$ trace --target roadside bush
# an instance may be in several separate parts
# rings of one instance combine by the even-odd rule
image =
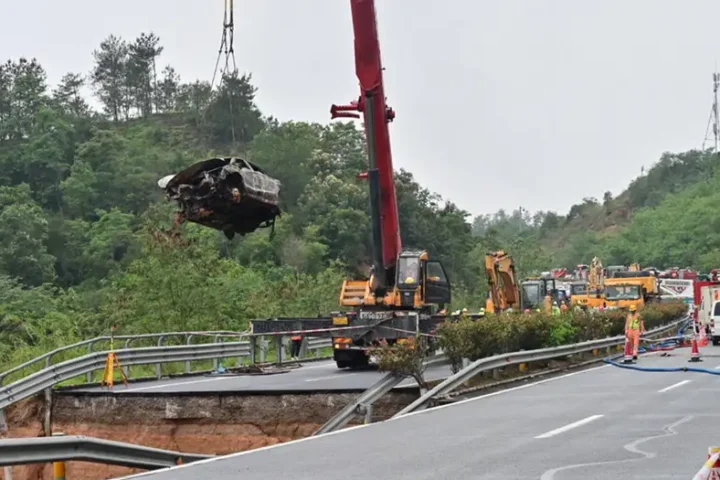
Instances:
[[[421,387],[427,388],[423,375],[425,368],[424,361],[429,351],[429,346],[425,337],[418,336],[414,338],[412,342],[400,344],[390,344],[383,342],[380,346],[370,350],[370,354],[378,357],[378,369],[381,371],[392,372],[402,375],[413,377]]]
[[[541,313],[504,313],[497,315],[491,315],[476,321],[463,317],[455,321],[449,321],[441,325],[438,330],[438,341],[448,357],[455,371],[460,368],[463,357],[473,361],[481,358],[512,351],[537,349],[620,335],[624,333],[624,326],[627,312],[619,310],[603,311],[576,311],[555,315],[549,315]],[[679,318],[686,312],[687,308],[681,301],[647,305],[641,312],[647,331]]]

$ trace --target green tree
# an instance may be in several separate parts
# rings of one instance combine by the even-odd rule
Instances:
[[[55,258],[48,253],[44,244],[48,236],[48,222],[40,206],[32,199],[29,186],[25,185],[14,187],[0,187],[0,272],[20,280],[27,285],[37,285],[54,280],[54,268]]]
[[[102,102],[106,112],[111,116],[114,122],[118,122],[127,102],[126,82],[128,57],[128,47],[125,41],[118,37],[111,35],[101,42],[99,50],[93,52],[95,63],[91,76],[92,82],[95,87],[98,98]]]

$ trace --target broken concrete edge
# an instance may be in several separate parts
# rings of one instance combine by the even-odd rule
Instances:
[[[201,376],[250,376],[271,375],[289,372],[292,369],[302,368],[304,364],[310,364],[325,360],[329,360],[333,357],[315,357],[306,359],[289,361],[283,362],[279,365],[273,362],[258,363],[254,365],[260,368],[284,367],[287,370],[281,370],[253,373],[232,373],[233,370],[249,368],[253,366],[235,367],[228,368],[229,374],[223,374],[215,373],[217,370],[199,370],[190,372],[172,373],[164,375],[160,378],[154,375],[150,376],[131,378],[127,379],[129,384],[140,383],[162,380],[173,379],[189,378]],[[102,382],[85,382],[80,384],[57,387],[52,388],[54,392],[72,391],[85,388],[100,387]]]
[[[72,390],[59,390],[52,393],[58,396],[93,397],[102,397],[110,395],[113,397],[130,397],[147,398],[156,397],[160,398],[167,397],[205,397],[218,396],[222,397],[255,396],[271,396],[304,395],[359,394],[365,392],[366,388],[319,389],[302,388],[304,389],[260,390],[236,390],[202,391],[174,391],[170,392],[162,391],[150,392],[142,391],[138,392],[118,390],[119,391],[107,390],[92,391]],[[419,394],[420,388],[416,385],[409,385],[394,388],[393,391],[400,393],[416,392]]]

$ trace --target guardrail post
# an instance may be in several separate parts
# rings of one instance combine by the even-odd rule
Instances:
[[[237,367],[242,367],[243,363],[243,356],[239,356],[238,358],[237,356]],[[242,342],[244,337],[241,335],[242,336],[238,336],[238,341],[239,343]]]
[[[284,353],[283,336],[279,335],[275,337],[276,339],[276,343],[277,357],[276,362],[279,366],[282,363],[284,355],[282,354]]]
[[[8,427],[4,410],[0,408],[0,439],[4,439],[7,438]],[[12,467],[10,466],[4,466],[4,480],[13,480]]]
[[[368,424],[372,423],[372,413],[373,407],[371,403],[363,403],[358,406],[358,413],[364,416],[364,424]]]
[[[260,361],[261,363],[265,363],[266,359],[266,353],[268,350],[270,341],[265,338],[266,337],[262,336],[260,338]]]
[[[64,461],[54,461],[53,464],[53,480],[66,480],[65,463]],[[57,433],[53,433],[52,436],[64,436],[65,433],[59,432]]]
[[[219,360],[220,359],[217,358],[213,359],[213,370],[216,371],[218,370],[219,364]],[[221,339],[219,335],[216,335],[215,338],[214,343],[221,343]]]
[[[251,366],[256,364],[257,344],[257,337],[251,335],[250,340],[250,362]]]
[[[156,375],[157,379],[161,379],[162,377],[162,364],[163,363],[160,362],[156,363]],[[157,347],[161,347],[164,342],[165,338],[164,334],[158,338]]]
[[[299,358],[303,360],[306,356],[309,344],[309,338],[303,336],[301,340],[301,345],[299,353]]]
[[[191,374],[191,362],[190,360],[186,360],[185,365],[185,372],[189,374],[190,372]],[[186,341],[186,345],[191,345],[191,343],[193,336],[192,334],[188,334],[187,337]]]
[[[52,401],[52,387],[47,387],[44,391],[45,408],[44,417],[44,423],[43,423],[45,434],[49,435],[51,431],[51,423]],[[48,369],[51,365],[51,355],[46,358],[45,365]]]
[[[122,365],[123,372],[124,370],[125,377],[129,378],[130,376],[130,368],[132,368],[128,365],[124,365],[123,367]],[[124,345],[124,349],[126,349],[130,348],[130,343],[131,343],[133,339],[129,338],[125,341]]]
[[[92,380],[94,375],[94,371],[91,371],[87,373],[87,382],[92,384]],[[88,354],[92,354],[93,353],[94,345],[95,342],[90,342],[88,345]]]

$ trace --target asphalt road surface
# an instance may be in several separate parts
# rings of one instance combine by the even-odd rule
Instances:
[[[333,361],[309,362],[298,367],[288,369],[286,373],[263,375],[215,375],[188,377],[131,383],[127,388],[121,383],[114,385],[112,393],[171,393],[190,392],[201,393],[205,392],[282,391],[302,391],[365,390],[385,375],[374,369],[353,371],[345,369],[338,369]],[[428,366],[426,373],[426,380],[431,381],[445,378],[451,374],[449,364]],[[108,392],[108,388],[94,387],[74,388],[71,392]],[[415,380],[406,380],[396,388],[417,385]]]
[[[150,480],[230,479],[265,480],[272,478],[365,480],[369,478],[396,479],[535,479],[548,480],[633,479],[691,479],[706,459],[708,447],[720,444],[720,377],[703,373],[679,372],[648,373],[605,365],[552,378],[383,422],[355,427],[334,433],[129,477]],[[720,347],[707,347],[701,350],[706,356],[702,363],[688,364],[688,349],[673,351],[671,357],[647,356],[639,358],[639,366],[697,366],[720,370]]]

